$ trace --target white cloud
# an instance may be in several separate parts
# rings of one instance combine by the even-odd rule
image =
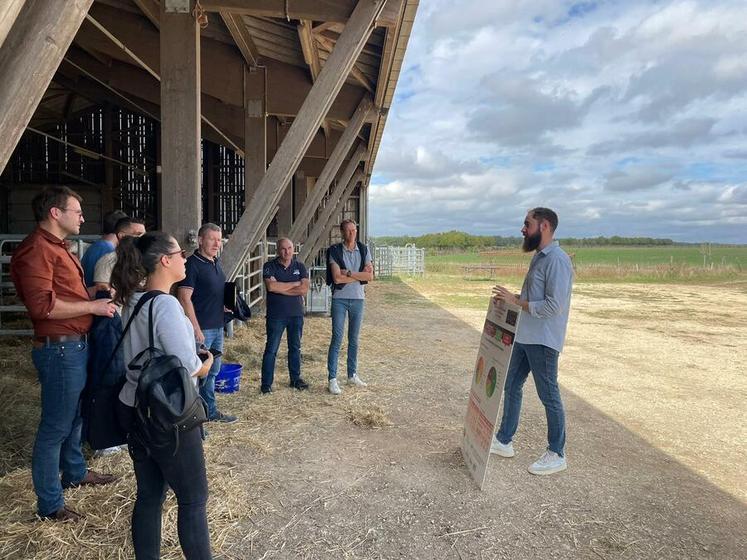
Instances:
[[[377,235],[460,229],[476,233],[515,234],[526,209],[539,204],[557,208],[561,216],[560,235],[578,236],[606,234],[671,236],[690,241],[705,239],[747,243],[747,235],[733,226],[746,216],[747,152],[747,3],[740,0],[597,1],[521,0],[510,2],[484,2],[480,0],[433,0],[420,5],[395,103],[390,113],[371,188],[371,233]]]

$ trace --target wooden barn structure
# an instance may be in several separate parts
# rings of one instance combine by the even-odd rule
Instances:
[[[83,194],[86,220],[82,233],[98,234],[102,213],[118,208],[146,220],[147,226],[173,233],[183,246],[194,245],[197,227],[207,220],[221,225],[229,238],[223,253],[224,268],[231,277],[239,276],[258,244],[267,237],[286,236],[303,245],[300,257],[310,263],[335,235],[333,226],[344,216],[357,219],[362,239],[367,237],[368,186],[419,0],[46,0],[3,0],[0,6],[0,216],[0,234],[24,234],[34,227],[29,201],[46,184],[65,184]]]

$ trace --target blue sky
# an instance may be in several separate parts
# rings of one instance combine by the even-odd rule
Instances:
[[[456,229],[478,234],[517,235],[527,208],[548,205],[560,214],[559,236],[621,235],[667,237],[680,241],[747,242],[747,3],[742,0],[613,1],[514,0],[508,3],[479,0],[421,0],[402,72],[371,181],[370,214],[371,235],[417,234]]]

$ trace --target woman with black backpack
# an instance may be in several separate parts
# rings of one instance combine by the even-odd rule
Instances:
[[[141,370],[128,368],[126,381],[120,393],[118,414],[123,428],[128,434],[128,442],[137,482],[137,495],[132,517],[132,534],[135,557],[139,560],[160,558],[162,505],[169,487],[173,489],[178,502],[178,534],[182,551],[188,560],[211,559],[211,554],[206,509],[208,490],[204,456],[202,430],[200,426],[166,435],[149,431],[141,416],[136,416],[136,394]],[[112,271],[111,283],[116,292],[116,303],[123,305],[123,324],[135,315],[123,339],[124,364],[129,364],[151,345],[150,329],[152,328],[152,346],[163,354],[178,358],[197,386],[198,379],[207,375],[214,358],[208,353],[203,362],[196,352],[193,328],[177,299],[169,294],[172,286],[185,277],[185,253],[173,237],[162,232],[149,232],[138,238],[124,238],[117,248],[117,263]]]

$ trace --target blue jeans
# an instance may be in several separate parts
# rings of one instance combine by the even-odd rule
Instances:
[[[559,353],[554,349],[541,345],[527,345],[515,342],[507,374],[504,392],[503,414],[500,428],[496,436],[499,442],[507,444],[511,441],[517,429],[522,401],[522,388],[531,369],[538,395],[545,408],[547,423],[548,449],[563,457],[566,436],[564,410],[557,381]]]
[[[41,417],[34,444],[32,458],[32,477],[37,499],[38,514],[42,516],[51,515],[64,506],[63,486],[79,483],[85,476],[87,468],[81,449],[81,430],[80,397],[86,383],[88,350],[85,342],[63,342],[32,349],[32,357],[41,387]]]
[[[208,408],[209,419],[215,419],[218,415],[218,410],[215,397],[215,379],[220,370],[222,359],[219,357],[214,359],[213,364],[204,380],[200,385],[200,395],[204,400]],[[217,328],[215,329],[206,329],[202,331],[205,338],[204,344],[208,349],[212,348],[222,352],[224,347],[224,333],[223,328]]]
[[[301,360],[301,343],[304,320],[303,316],[280,319],[266,318],[267,339],[262,361],[261,388],[269,388],[273,385],[276,357],[283,333],[287,330],[288,360],[288,367],[291,383],[300,378]]]
[[[343,340],[346,315],[348,320],[347,374],[349,379],[357,374],[357,359],[359,335],[364,313],[364,299],[333,298],[331,303],[332,333],[328,354],[327,366],[329,380],[335,379],[337,375],[337,366],[339,351]]]

